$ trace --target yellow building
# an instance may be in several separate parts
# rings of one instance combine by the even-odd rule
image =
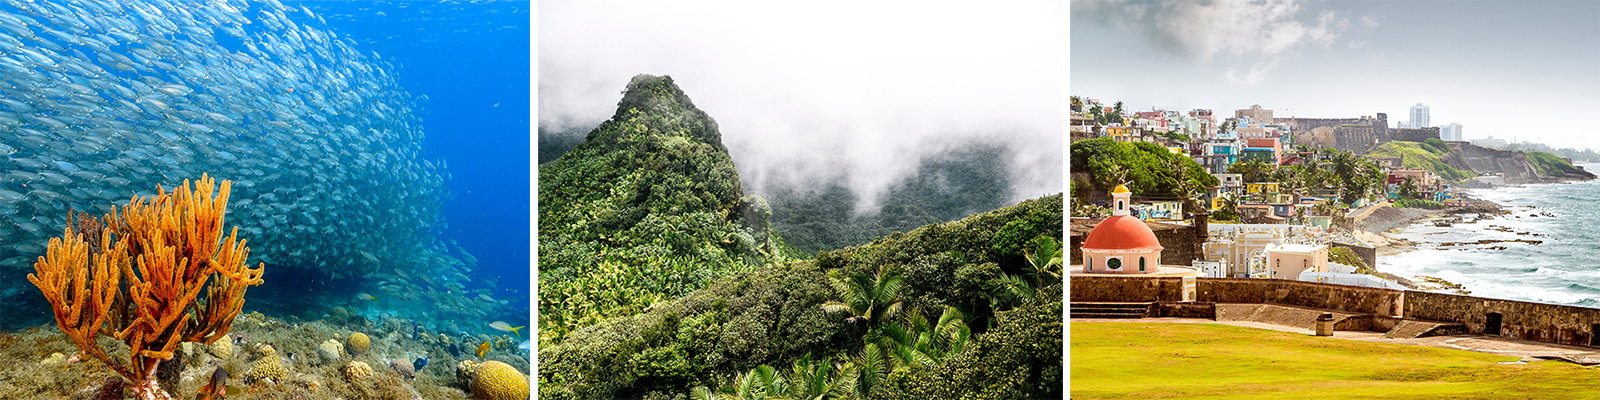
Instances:
[[[1138,140],[1139,132],[1139,128],[1132,126],[1108,126],[1104,128],[1107,136],[1113,137],[1118,142],[1132,142]]]
[[[1246,194],[1269,193],[1278,193],[1280,190],[1280,183],[1272,182],[1264,182],[1260,183],[1246,183]]]

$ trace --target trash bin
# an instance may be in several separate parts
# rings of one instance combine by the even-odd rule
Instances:
[[[1333,336],[1333,325],[1334,321],[1333,314],[1329,313],[1323,313],[1316,319],[1315,336]]]

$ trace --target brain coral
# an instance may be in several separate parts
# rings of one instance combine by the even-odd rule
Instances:
[[[341,370],[345,379],[351,381],[372,375],[374,371],[367,363],[360,361],[352,361],[346,364]]]
[[[470,386],[474,399],[504,400],[521,400],[530,398],[528,378],[515,368],[500,361],[489,361],[478,365]]]
[[[350,335],[348,339],[348,347],[352,354],[362,354],[366,353],[370,345],[370,340],[368,336],[359,332],[355,332]]]

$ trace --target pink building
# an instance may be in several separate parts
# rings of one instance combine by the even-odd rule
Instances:
[[[1160,254],[1163,249],[1153,232],[1144,222],[1131,215],[1129,200],[1132,194],[1124,185],[1120,185],[1111,192],[1113,199],[1113,216],[1102,221],[1089,233],[1081,249],[1084,259],[1084,272],[1101,273],[1143,274],[1159,272],[1160,268]]]

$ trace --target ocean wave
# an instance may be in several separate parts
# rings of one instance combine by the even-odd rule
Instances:
[[[1566,286],[1567,289],[1581,292],[1592,293],[1600,294],[1600,288],[1593,287],[1575,283]]]

